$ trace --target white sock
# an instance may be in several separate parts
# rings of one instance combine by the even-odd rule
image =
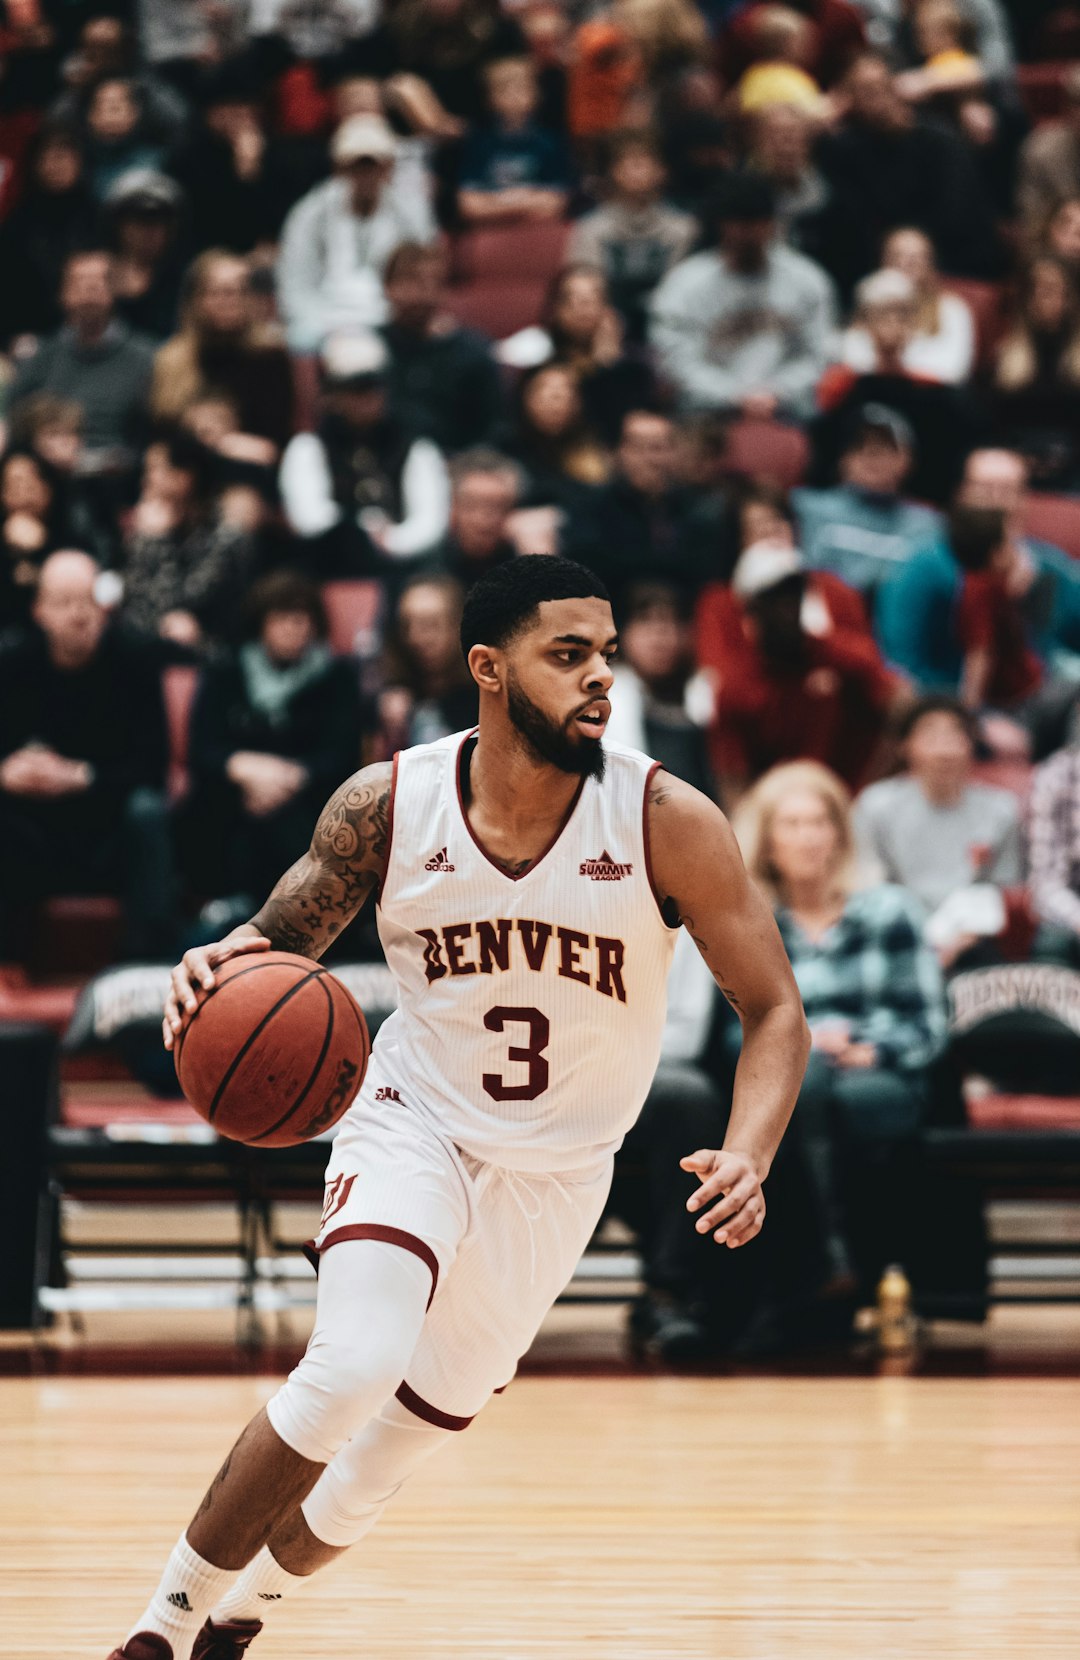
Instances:
[[[129,1637],[142,1632],[151,1632],[166,1637],[172,1646],[175,1660],[189,1660],[191,1647],[211,1608],[237,1576],[236,1571],[217,1568],[199,1556],[187,1543],[186,1535],[182,1535],[171,1555],[147,1611],[131,1630]]]
[[[229,1621],[262,1620],[279,1601],[304,1585],[311,1576],[294,1575],[281,1567],[272,1554],[268,1546],[264,1546],[244,1571],[236,1583],[212,1608],[211,1617],[216,1625]]]

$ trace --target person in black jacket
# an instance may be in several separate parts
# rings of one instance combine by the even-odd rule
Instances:
[[[111,625],[94,592],[100,569],[86,553],[67,551],[54,553],[43,565],[33,609],[34,626],[6,638],[0,652],[0,955],[9,955],[19,943],[18,914],[43,897],[62,893],[105,892],[125,898],[128,955],[163,955],[172,950],[172,885],[164,785],[168,741],[159,671],[144,648]]]
[[[191,791],[181,810],[179,828],[185,875],[192,886],[203,895],[257,895],[305,851],[320,805],[361,762],[361,701],[354,665],[332,657],[327,642],[327,619],[318,589],[296,572],[279,571],[263,578],[250,593],[251,638],[234,652],[205,666],[194,708],[190,744]]]

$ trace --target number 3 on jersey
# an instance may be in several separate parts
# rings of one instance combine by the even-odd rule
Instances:
[[[490,1032],[503,1033],[508,1026],[519,1025],[528,1027],[529,1038],[526,1046],[511,1044],[508,1050],[508,1061],[525,1064],[529,1068],[525,1081],[508,1084],[500,1074],[486,1073],[481,1077],[485,1092],[497,1101],[532,1100],[544,1092],[549,1085],[549,1062],[544,1052],[550,1042],[550,1024],[548,1017],[535,1008],[523,1007],[495,1006],[484,1015],[484,1025]]]

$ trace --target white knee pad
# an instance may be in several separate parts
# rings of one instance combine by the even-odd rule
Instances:
[[[356,1544],[375,1526],[386,1505],[416,1468],[450,1438],[453,1432],[427,1424],[391,1398],[373,1420],[336,1455],[301,1506],[304,1517],[313,1534],[324,1543],[341,1549]]]
[[[321,1260],[316,1325],[304,1357],[266,1407],[270,1423],[282,1440],[305,1459],[326,1464],[369,1421],[400,1385],[419,1336],[431,1290],[431,1271],[421,1259],[398,1246],[371,1240],[350,1240],[332,1246]]]

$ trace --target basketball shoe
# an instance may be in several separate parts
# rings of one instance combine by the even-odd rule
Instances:
[[[166,1638],[156,1634],[143,1632],[132,1636],[123,1647],[114,1649],[107,1660],[174,1660],[174,1650]]]
[[[216,1624],[209,1618],[196,1638],[192,1653],[191,1660],[239,1660],[262,1628],[262,1622],[255,1620],[230,1621]]]

